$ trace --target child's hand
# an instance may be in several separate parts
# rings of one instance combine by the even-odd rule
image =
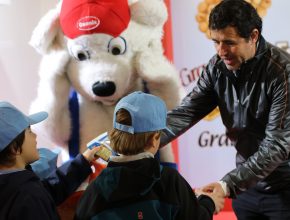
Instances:
[[[100,147],[92,147],[91,149],[89,148],[86,149],[82,154],[87,161],[90,162],[91,162],[99,158],[97,155],[97,153],[100,149]]]
[[[101,158],[105,161],[108,162],[110,158],[111,154],[112,156],[112,151],[107,148],[106,146],[102,145],[101,145],[98,147],[99,149],[96,154],[96,156],[100,157]]]
[[[196,189],[195,192],[198,195],[206,195],[210,197],[213,201],[215,205],[215,214],[219,213],[222,209],[223,209],[226,195],[225,194],[220,183],[216,182],[217,183],[212,183],[205,186],[199,189]]]
[[[108,162],[110,157],[112,154],[112,150],[110,146],[109,145],[108,134],[109,133],[105,132],[103,133],[90,141],[90,142],[87,143],[87,147],[88,149],[99,148],[97,149],[95,157],[96,159],[101,158],[105,161]]]

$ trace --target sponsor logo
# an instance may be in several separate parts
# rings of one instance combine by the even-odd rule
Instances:
[[[288,43],[288,41],[278,41],[277,43],[276,41],[276,46],[277,46],[282,49],[289,53],[290,55],[290,47]]]
[[[196,82],[204,68],[205,68],[205,65],[200,65],[202,66],[196,67],[190,70],[187,68],[182,68],[179,73],[182,84],[184,87],[188,87],[189,86],[195,82]]]
[[[218,107],[215,108],[215,109],[206,116],[205,115],[204,120],[208,121],[212,121],[213,120],[219,116],[220,116],[220,112]]]
[[[80,18],[77,23],[77,28],[80,30],[85,31],[92,30],[96,28],[100,25],[100,21],[99,18],[98,18],[94,16],[85,16],[87,17]]]
[[[190,70],[187,68],[186,67],[181,69],[179,73],[180,78],[183,86],[188,88],[194,85],[197,81],[205,67],[205,64],[203,64]],[[211,121],[218,117],[220,114],[218,107],[216,108],[204,118],[204,120]]]
[[[219,147],[230,147],[234,146],[234,145],[228,137],[224,133],[222,134],[213,134],[209,131],[204,131],[199,135],[198,142],[199,147],[203,148],[210,147],[218,146]]]

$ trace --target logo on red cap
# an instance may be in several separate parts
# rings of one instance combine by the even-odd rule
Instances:
[[[82,35],[92,34],[97,33],[101,33],[108,34],[114,37],[119,36],[127,27],[129,23],[130,19],[130,11],[128,3],[128,0],[63,0],[61,9],[60,14],[60,23],[63,33],[69,38],[73,39]]]
[[[83,31],[92,30],[96,28],[100,25],[100,21],[97,17],[93,16],[85,16],[87,17],[80,18],[77,22],[77,27],[78,29]]]

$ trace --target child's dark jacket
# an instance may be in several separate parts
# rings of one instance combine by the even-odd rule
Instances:
[[[41,181],[31,170],[26,170],[0,175],[0,220],[44,220],[58,220],[59,218],[57,213],[56,206],[63,202],[70,194],[76,190],[78,186],[82,183],[91,172],[90,164],[85,159],[82,155],[78,155],[75,159],[64,164],[54,172],[46,179]]]
[[[140,219],[147,220],[157,220],[161,219],[172,220],[170,219],[188,220],[192,219],[196,220],[200,219],[204,220],[211,219],[215,208],[213,201],[208,196],[202,196],[197,199],[191,187],[175,169],[160,166],[158,161],[153,158],[142,158],[142,159],[126,162],[109,162],[107,168],[103,170],[96,180],[92,182],[85,192],[79,203],[76,213],[75,219],[87,220],[85,219],[104,220]]]

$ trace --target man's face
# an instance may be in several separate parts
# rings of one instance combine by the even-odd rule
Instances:
[[[217,53],[223,61],[229,70],[238,70],[242,63],[251,58],[254,57],[256,50],[256,44],[258,37],[258,30],[254,29],[249,39],[246,39],[239,36],[235,28],[229,26],[225,28],[220,30],[210,30],[211,39],[213,40]]]

